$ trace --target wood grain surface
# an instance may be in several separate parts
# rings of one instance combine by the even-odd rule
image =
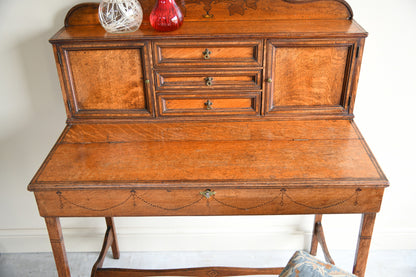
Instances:
[[[185,39],[180,41],[176,40],[172,41],[168,40],[156,41],[153,44],[153,56],[155,67],[173,67],[176,69],[177,66],[187,67],[199,67],[203,66],[210,67],[214,66],[218,67],[237,66],[254,66],[258,67],[262,65],[263,59],[263,41],[250,39],[236,40],[196,40],[198,41]],[[207,57],[204,56],[206,51],[208,51]]]
[[[219,93],[218,91],[211,93],[207,93],[203,95],[186,95],[158,94],[159,116],[193,116],[197,115],[204,116],[246,115],[259,115],[260,109],[260,93]]]
[[[141,49],[118,49],[88,50],[86,49],[82,51],[68,51],[68,59],[77,100],[76,104],[77,110],[107,110],[114,109],[118,110],[137,109],[145,109],[146,105],[142,70]]]
[[[269,121],[256,123],[243,122],[217,123],[140,124],[123,124],[117,125],[97,124],[68,127],[66,133],[53,150],[30,186],[31,190],[41,190],[59,184],[66,184],[70,187],[76,184],[88,187],[88,184],[101,184],[110,186],[114,183],[136,184],[145,183],[169,184],[216,183],[221,182],[238,184],[256,182],[273,184],[291,182],[351,183],[364,182],[385,184],[385,178],[360,135],[356,133],[355,127],[349,121],[283,121],[279,122]]]
[[[305,106],[328,105],[340,105],[343,91],[345,72],[347,65],[348,47],[344,46],[338,47],[322,47],[287,47],[277,48],[275,55],[276,59],[274,63],[275,80],[274,85],[273,106]]]
[[[149,270],[127,269],[122,269],[108,268],[98,269],[94,277],[123,277],[146,276],[208,276],[206,277],[214,276],[218,277],[227,276],[243,276],[266,275],[277,275],[282,272],[283,268],[248,268],[226,267],[205,267],[203,268],[172,269],[162,270]]]
[[[261,90],[261,70],[230,70],[212,69],[200,71],[195,71],[195,69],[181,69],[175,68],[175,69],[155,71],[156,82],[156,91],[170,90],[191,91],[194,93],[206,93],[213,90],[218,89],[248,90]],[[206,82],[210,79],[210,83]]]

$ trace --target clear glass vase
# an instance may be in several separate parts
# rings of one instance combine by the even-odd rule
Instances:
[[[106,31],[110,33],[122,33],[133,32],[137,30],[140,26],[142,22],[143,18],[143,12],[142,8],[140,4],[137,0],[101,0],[99,7],[99,19],[101,24]]]

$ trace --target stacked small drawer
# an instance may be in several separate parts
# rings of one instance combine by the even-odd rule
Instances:
[[[199,40],[197,41],[158,41],[153,44],[153,59],[154,69],[153,74],[157,103],[156,107],[158,116],[186,116],[193,115],[197,116],[214,115],[260,115],[262,88],[263,53],[263,42],[259,40],[225,41],[209,41]]]

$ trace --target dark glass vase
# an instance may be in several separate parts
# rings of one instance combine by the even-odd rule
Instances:
[[[183,15],[180,9],[176,4],[175,0],[157,0],[156,4],[152,11],[150,15],[150,24],[155,30],[165,32],[169,31],[173,31],[181,27],[183,20]]]

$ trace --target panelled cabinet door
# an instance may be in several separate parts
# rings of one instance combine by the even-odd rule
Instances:
[[[287,114],[348,114],[349,99],[353,91],[352,75],[354,71],[355,62],[358,44],[358,40],[270,40],[267,44],[267,59],[265,85],[266,89],[265,113],[282,115]]]
[[[83,44],[62,45],[56,49],[61,57],[62,68],[66,94],[69,115],[76,118],[87,117],[93,118],[128,117],[148,117],[153,115],[153,105],[151,88],[150,67],[149,49],[147,43],[111,44],[103,44],[95,43]]]

